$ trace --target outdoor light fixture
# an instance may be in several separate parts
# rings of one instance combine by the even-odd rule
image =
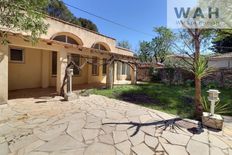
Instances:
[[[219,94],[220,92],[218,90],[210,89],[207,91],[209,94],[208,99],[211,103],[210,110],[211,115],[214,115],[215,107],[215,102],[219,101]]]
[[[68,79],[68,83],[67,92],[69,95],[72,94],[72,79],[73,73],[73,69],[69,68],[67,70]]]
[[[72,68],[67,68],[67,71],[66,72],[68,77],[67,78],[67,94],[66,92],[64,97],[66,101],[69,101],[76,100],[78,97],[75,92],[74,94],[72,91],[72,76],[74,75],[73,70]]]

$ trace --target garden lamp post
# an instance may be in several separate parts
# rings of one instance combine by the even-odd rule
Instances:
[[[77,94],[72,92],[72,77],[74,73],[73,74],[73,69],[69,68],[67,68],[67,77],[68,75],[67,80],[67,93],[66,93],[64,98],[65,98],[66,101],[70,101],[75,100],[78,98]]]
[[[210,110],[210,114],[213,115],[214,115],[215,109],[215,102],[219,101],[219,94],[220,92],[218,90],[210,89],[207,91],[209,94],[208,99],[211,103]]]
[[[73,73],[73,69],[69,68],[67,70],[68,79],[67,80],[67,95],[71,95],[72,93],[72,79]]]

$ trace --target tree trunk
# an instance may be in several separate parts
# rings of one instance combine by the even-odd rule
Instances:
[[[201,119],[202,114],[203,110],[201,102],[201,79],[199,79],[196,75],[195,77],[195,116],[197,119]]]
[[[201,79],[196,73],[195,75],[195,116],[197,119],[201,119],[202,114],[203,110],[201,102]],[[196,72],[196,68],[198,68],[198,64],[200,56],[200,37],[198,31],[199,33],[198,29],[195,29],[194,43],[195,45],[195,72]]]

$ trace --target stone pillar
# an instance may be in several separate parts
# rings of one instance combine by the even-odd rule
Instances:
[[[41,51],[42,55],[42,75],[41,80],[42,78],[41,82],[42,82],[41,84],[42,88],[48,88],[49,86],[49,70],[48,66],[50,65],[49,62],[49,51],[45,51],[43,50]]]
[[[137,82],[137,66],[135,65],[133,65],[133,69],[132,67],[130,71],[131,75],[131,84],[136,84]]]
[[[117,68],[117,62],[114,62],[114,79],[113,77],[114,83],[117,82],[117,70],[118,66]]]
[[[117,79],[120,80],[121,80],[122,70],[122,62],[119,62],[118,65],[117,69],[118,69],[117,75]]]
[[[107,64],[107,71],[106,82],[106,86],[108,89],[112,89],[113,87],[113,71],[114,63],[110,63],[112,64]]]
[[[64,80],[66,70],[67,62],[68,61],[67,58],[67,53],[63,51],[58,51],[57,54],[57,78],[56,89],[59,94],[60,94],[60,90],[63,83],[63,78]],[[67,90],[66,86],[65,85],[64,91],[65,89],[65,94]]]
[[[0,45],[0,104],[6,104],[8,99],[8,45]]]

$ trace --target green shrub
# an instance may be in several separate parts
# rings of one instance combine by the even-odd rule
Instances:
[[[193,87],[195,83],[194,84],[194,80],[189,80],[191,79],[185,81],[185,85],[188,87]]]
[[[161,80],[161,74],[159,69],[155,69],[148,71],[151,73],[152,72],[151,76],[152,75],[151,81],[154,82],[160,82]]]
[[[211,81],[213,82],[210,82],[204,86],[207,88],[210,89],[215,89],[220,87],[219,83],[215,81]]]
[[[220,99],[219,101],[215,103],[215,114],[229,114],[231,113],[230,109],[229,104],[220,104]],[[202,103],[201,101],[204,111],[209,112],[210,112],[210,105],[211,103],[205,98],[207,97],[202,97]]]

